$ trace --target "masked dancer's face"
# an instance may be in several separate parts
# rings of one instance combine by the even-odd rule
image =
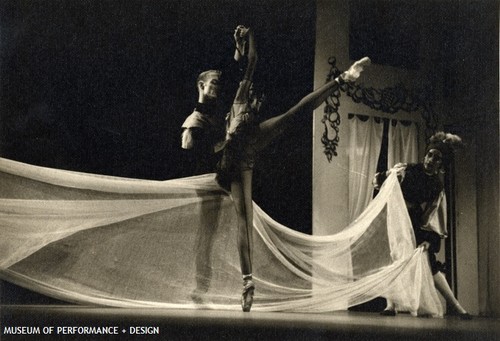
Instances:
[[[442,166],[443,161],[442,160],[443,155],[442,155],[441,151],[440,151],[436,149],[430,149],[424,157],[423,166],[424,164],[424,169],[427,174],[433,174],[437,173]]]
[[[219,91],[220,76],[216,73],[211,73],[207,79],[206,81],[202,82],[201,88],[204,96],[209,99],[216,99],[218,95]]]

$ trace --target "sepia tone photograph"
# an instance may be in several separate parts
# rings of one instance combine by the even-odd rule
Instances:
[[[49,0],[45,1],[1,0],[0,9],[0,340],[91,340],[95,339],[194,340],[440,340],[496,340],[500,339],[500,235],[499,2],[495,0],[130,0]]]

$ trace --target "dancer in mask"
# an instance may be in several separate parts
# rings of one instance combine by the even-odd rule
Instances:
[[[215,172],[217,159],[213,151],[213,145],[224,137],[221,133],[223,121],[216,113],[221,81],[221,70],[206,70],[197,77],[198,101],[192,114],[187,117],[182,126],[182,133],[181,146],[184,150],[184,168],[191,176]],[[200,227],[196,234],[195,246],[196,286],[191,295],[192,301],[197,304],[203,304],[205,295],[210,287],[212,275],[212,265],[211,258],[214,236],[218,226],[218,221],[222,198],[202,200],[199,209]],[[207,193],[200,191],[198,196],[202,197]]]
[[[217,100],[219,95],[221,76],[221,71],[217,70],[208,70],[201,73],[197,78],[198,101],[192,114],[187,117],[182,126],[182,139],[181,144],[182,148],[186,150],[186,154],[191,168],[190,175],[197,175],[214,172],[216,167],[217,159],[213,151],[214,144],[223,138],[221,132],[223,121],[216,113],[217,105]]]

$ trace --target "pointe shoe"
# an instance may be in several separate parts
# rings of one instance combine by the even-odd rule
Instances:
[[[365,57],[361,59],[352,64],[350,68],[341,75],[342,79],[347,82],[353,82],[357,80],[360,76],[361,72],[363,71],[365,66],[371,65],[371,61],[369,57]]]
[[[241,298],[241,304],[243,312],[249,312],[251,309],[253,303],[253,299],[255,288],[255,286],[252,280],[245,280],[244,285],[244,286]]]

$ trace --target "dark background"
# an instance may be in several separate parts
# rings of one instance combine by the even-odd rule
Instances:
[[[255,81],[266,93],[267,101],[262,113],[263,119],[281,113],[312,90],[315,28],[315,2],[293,0],[253,1],[248,5],[238,1],[151,0],[121,1],[23,1],[13,0],[0,3],[1,46],[0,51],[0,156],[36,165],[94,173],[135,178],[163,180],[188,176],[180,144],[180,127],[185,117],[191,113],[197,100],[196,77],[202,71],[215,68],[224,70],[226,90],[220,110],[222,116],[229,109],[234,93],[234,84],[242,77],[241,68],[232,58],[234,50],[233,32],[238,23],[250,26],[256,30],[259,58]],[[254,200],[279,222],[306,233],[311,233],[311,159],[312,115],[303,115],[293,127],[266,150],[259,161],[254,179]]]
[[[418,19],[421,15],[420,9],[426,6],[430,9],[432,4],[427,0],[420,3],[416,6],[416,0],[349,0],[350,18],[349,53],[351,59],[357,60],[369,55],[373,63],[409,69],[420,69],[420,56],[421,24]]]

